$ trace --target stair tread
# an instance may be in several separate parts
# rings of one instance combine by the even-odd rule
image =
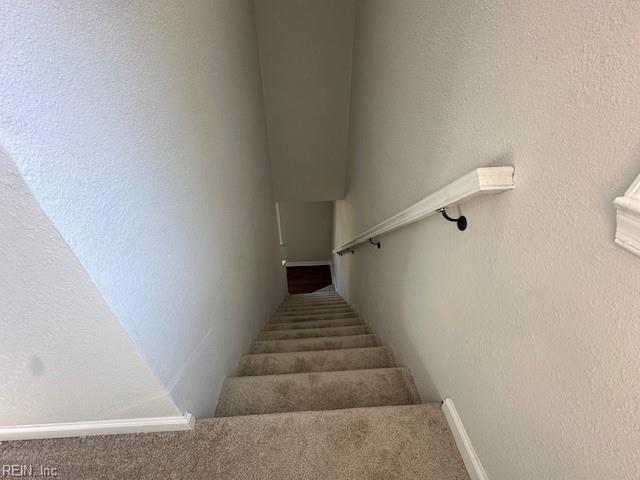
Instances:
[[[277,318],[273,318],[266,324],[265,328],[270,325],[287,323],[288,324],[301,324],[307,322],[313,322],[333,320],[337,320],[358,319],[359,317],[354,313],[350,314],[343,314],[335,316],[335,318],[331,317],[332,318],[303,318],[295,317]]]
[[[346,307],[351,306],[346,302],[341,301],[323,302],[309,302],[298,304],[290,304],[284,303],[277,308],[283,310],[307,310],[315,308],[335,308]]]
[[[225,458],[219,458],[217,463],[229,464],[227,469],[211,470],[213,478],[275,478],[286,480],[319,478],[318,473],[325,480],[349,479],[362,480],[375,478],[413,480],[423,479],[444,480],[469,480],[464,466],[439,404],[373,407],[326,411],[283,413],[210,419],[197,426],[208,433],[207,424],[211,421],[211,429],[226,432],[225,438],[236,440],[233,444],[213,445],[211,452],[221,450]]]
[[[281,304],[279,308],[307,308],[315,306],[337,306],[348,305],[348,303],[342,300],[326,300],[322,301],[316,300],[318,301],[293,302],[285,302]]]
[[[297,322],[306,321],[328,319],[336,319],[343,318],[350,315],[356,316],[355,312],[348,312],[325,312],[310,314],[304,314],[288,316],[277,315],[273,315],[270,320],[270,323]]]
[[[344,336],[364,334],[372,334],[371,329],[365,325],[356,325],[354,326],[331,327],[321,328],[302,329],[280,330],[269,330],[261,332],[258,336],[257,340],[270,340],[319,337],[332,336]]]
[[[286,314],[276,312],[272,316],[272,318],[280,318],[284,319],[292,317],[312,317],[324,315],[333,315],[337,314],[350,315],[357,315],[354,311],[350,309],[342,309],[338,310],[316,310],[309,312],[304,312],[284,313]]]
[[[272,316],[291,316],[310,315],[326,313],[332,313],[353,312],[352,308],[348,307],[324,308],[300,309],[287,309],[283,310],[279,309]]]
[[[268,375],[330,371],[387,368],[396,366],[392,350],[387,346],[356,348],[332,350],[317,350],[313,351],[255,354],[242,355],[238,370],[237,376]]]
[[[341,298],[332,298],[328,299],[317,299],[301,301],[285,301],[280,304],[280,307],[297,306],[304,306],[308,304],[314,304],[331,303],[348,305],[348,302]]]
[[[322,296],[318,296],[299,298],[293,298],[289,297],[282,303],[285,305],[295,304],[316,303],[338,301],[345,301],[342,297],[335,295],[324,295]]]
[[[281,304],[286,306],[291,305],[301,305],[317,303],[345,302],[345,300],[340,297],[334,296],[327,297],[319,297],[300,299],[292,299],[286,300]]]
[[[334,308],[339,308],[350,307],[349,305],[343,302],[332,302],[330,303],[320,303],[297,305],[286,305],[284,304],[279,307],[278,306],[278,310],[285,311],[295,311],[315,309]]]
[[[288,352],[318,350],[331,350],[345,348],[368,347],[381,345],[376,334],[364,334],[360,335],[337,336],[294,339],[272,340],[258,340],[254,341],[248,353],[267,353]]]
[[[300,322],[267,323],[262,331],[286,330],[299,329],[323,328],[330,327],[345,326],[362,325],[362,320],[356,317],[349,318]]]
[[[420,400],[410,372],[407,368],[396,367],[392,368],[287,374],[256,376],[228,377],[223,384],[215,417],[297,411],[320,410],[389,405],[417,404]]]

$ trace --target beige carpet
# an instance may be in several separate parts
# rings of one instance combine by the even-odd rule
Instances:
[[[379,479],[468,480],[439,405],[431,405],[369,408],[318,412],[308,412],[217,418],[207,422],[199,422],[194,432],[183,432],[11,442],[0,445],[0,457],[4,463],[57,466],[61,480],[182,479],[290,480],[321,479],[368,480]]]
[[[356,325],[352,326],[329,327],[321,328],[311,328],[284,330],[278,330],[264,331],[258,336],[257,340],[275,340],[320,337],[333,336],[344,336],[370,334],[372,330],[365,325]]]
[[[392,479],[469,480],[439,404],[421,405],[411,372],[396,365],[391,348],[381,345],[378,338],[357,316],[336,292],[289,296],[240,362],[237,376],[227,378],[223,386],[214,418],[198,422],[195,431],[12,442],[0,443],[0,460],[4,464],[26,464],[56,467],[61,479],[143,479],[315,479],[329,480]]]
[[[310,372],[353,370],[372,368],[388,368],[396,366],[392,350],[386,346],[375,347],[312,351],[242,355],[238,372],[238,376],[268,375]]]
[[[257,340],[253,342],[250,353],[274,353],[319,350],[326,350],[377,346],[381,344],[376,334],[365,334],[363,335],[334,336],[277,340]]]
[[[324,410],[376,406],[418,404],[419,397],[409,370],[401,368],[354,370],[257,376],[231,377],[225,381],[216,411],[216,416],[227,416],[299,411]]]

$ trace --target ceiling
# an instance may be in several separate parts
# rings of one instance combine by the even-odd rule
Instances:
[[[275,196],[277,201],[329,201],[345,198],[345,173],[348,144],[352,50],[355,6],[353,0],[318,0],[303,2],[291,0],[255,0],[255,10],[270,155]]]

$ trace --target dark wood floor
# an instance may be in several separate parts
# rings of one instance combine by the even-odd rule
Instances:
[[[291,294],[310,293],[328,286],[332,283],[330,267],[327,265],[320,266],[286,267],[287,272],[288,292]]]

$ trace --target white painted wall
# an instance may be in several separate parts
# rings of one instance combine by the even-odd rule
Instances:
[[[255,0],[257,26],[273,179],[276,198],[281,201],[324,201],[344,198],[345,168],[347,153],[354,11],[354,0]]]
[[[623,1],[595,2],[581,1],[557,2],[377,1],[357,3],[351,115],[351,144],[346,201],[338,202],[336,216],[338,244],[476,167],[504,163],[516,166],[515,191],[476,199],[462,207],[470,226],[464,233],[436,216],[382,238],[382,249],[362,248],[336,259],[339,289],[395,350],[399,363],[411,366],[425,401],[452,397],[491,480],[640,479],[639,447],[640,351],[639,305],[640,261],[614,244],[615,217],[612,200],[626,189],[637,174],[640,131],[640,4]]]
[[[289,262],[310,261],[325,261],[331,259],[333,227],[333,202],[286,202],[280,204],[280,212],[286,251],[286,258]]]
[[[279,266],[272,194],[252,1],[235,0],[175,2],[118,1],[112,2],[69,0],[50,2],[28,1],[3,3],[0,48],[0,141],[14,160],[34,194],[159,379],[180,408],[201,417],[212,414],[222,380],[235,369],[237,359],[285,293],[284,270]]]
[[[138,353],[134,344],[119,323],[79,262],[39,206],[10,159],[0,150],[0,299],[0,323],[2,330],[0,337],[0,426],[32,424],[181,415],[163,387]]]

